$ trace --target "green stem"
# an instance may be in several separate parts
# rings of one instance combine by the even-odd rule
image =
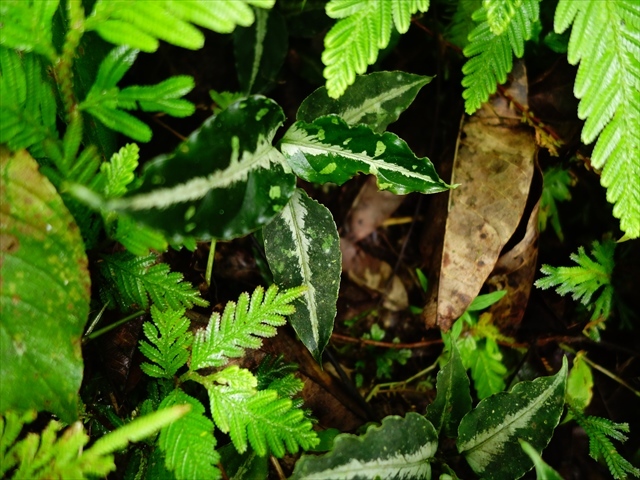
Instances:
[[[84,338],[83,343],[85,343],[98,337],[116,328],[121,325],[130,321],[136,318],[145,313],[145,310],[140,310],[118,321],[103,328],[92,333]]]
[[[208,258],[207,263],[205,275],[205,279],[208,287],[210,287],[211,283],[212,275],[212,270],[214,261],[216,246],[216,240],[212,240],[210,245],[210,249]]]
[[[70,123],[74,116],[79,114],[73,88],[73,75],[72,68],[74,57],[84,31],[84,12],[81,0],[68,0],[67,5],[68,21],[69,29],[66,34],[64,43],[62,49],[62,53],[55,67],[55,71],[58,82],[60,86],[62,100],[65,110],[67,123]]]

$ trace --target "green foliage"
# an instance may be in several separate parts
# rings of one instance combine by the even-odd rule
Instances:
[[[408,32],[412,15],[418,11],[425,12],[429,9],[429,0],[331,0],[326,6],[326,12],[329,17],[339,20],[329,31],[324,40],[325,49],[322,55],[322,61],[326,67],[323,73],[326,80],[327,94],[334,99],[340,97],[349,85],[353,84],[357,74],[364,74],[368,66],[374,63],[378,56],[378,51],[387,47],[390,40],[393,26],[400,34]]]
[[[209,304],[201,298],[199,292],[188,283],[183,281],[183,275],[177,272],[169,272],[169,265],[158,263],[155,255],[149,255],[145,257],[138,257],[126,252],[121,252],[104,256],[99,263],[99,270],[101,279],[100,294],[104,303],[108,303],[111,309],[118,307],[125,313],[133,309],[148,309],[151,301],[160,309],[171,309],[190,308],[195,305],[206,306]]]
[[[640,65],[638,61],[637,50],[640,43],[640,4],[633,0],[602,2],[597,0],[579,1],[562,0],[558,3],[554,23],[555,32],[562,33],[573,23],[568,52],[568,61],[572,64],[580,63],[574,87],[575,96],[581,99],[578,109],[578,118],[586,119],[581,138],[585,144],[591,143],[599,136],[591,160],[594,167],[602,169],[601,182],[607,189],[607,200],[614,204],[613,215],[621,220],[621,229],[631,238],[640,237],[640,157],[638,153],[640,134],[637,127],[640,123]]]
[[[186,100],[179,98],[193,90],[194,82],[190,76],[177,76],[171,77],[158,84],[150,86],[130,86],[120,90],[117,84],[133,64],[139,51],[123,46],[113,49],[102,62],[98,71],[96,79],[85,99],[78,108],[91,114],[111,129],[124,134],[138,141],[147,142],[151,139],[151,129],[141,121],[122,110],[131,110],[140,107],[143,111],[152,112],[161,112],[178,117],[190,116],[195,111],[195,106]]]
[[[125,447],[128,443],[138,441],[153,434],[163,427],[175,421],[189,411],[189,407],[178,406],[168,409],[164,409],[138,419],[102,437],[87,450],[82,449],[90,440],[81,423],[77,422],[66,428],[62,434],[63,424],[57,421],[50,421],[40,434],[30,432],[16,442],[24,425],[32,422],[36,417],[35,411],[29,411],[20,415],[10,410],[0,415],[0,474],[3,478],[24,479],[81,479],[105,476],[115,469],[113,453]]]
[[[103,39],[118,45],[126,45],[147,52],[153,52],[157,50],[160,40],[189,49],[200,49],[204,44],[204,36],[193,24],[221,33],[231,33],[237,25],[248,26],[254,22],[254,13],[250,5],[265,8],[271,8],[276,0],[218,0],[214,3],[204,0],[185,2],[177,2],[168,0],[156,1],[152,3],[131,1],[125,3],[117,0],[98,0],[91,14],[87,18],[85,26],[86,31],[95,30]]]
[[[544,172],[544,179],[543,190],[540,202],[539,219],[539,225],[540,231],[545,231],[549,221],[560,241],[564,241],[564,234],[563,234],[556,202],[561,202],[571,200],[571,194],[568,188],[574,184],[574,180],[569,171],[556,166],[549,169]]]
[[[530,457],[534,464],[537,476],[537,480],[563,480],[561,476],[551,467],[545,462],[540,455],[532,445],[524,440],[519,439],[519,441],[523,450]]]
[[[623,434],[629,432],[629,426],[625,423],[616,423],[610,420],[604,418],[593,416],[586,416],[577,410],[571,409],[572,412],[577,422],[585,431],[589,438],[590,456],[597,460],[604,460],[610,472],[614,479],[624,479],[631,475],[635,477],[640,477],[640,470],[634,466],[620,455],[610,439],[611,438],[623,443],[627,440],[627,436]]]
[[[206,329],[198,331],[195,336],[192,352],[191,369],[195,370],[208,367],[219,367],[225,365],[229,359],[243,356],[246,348],[259,348],[262,343],[261,338],[275,336],[277,327],[286,323],[284,316],[292,314],[296,309],[290,304],[304,293],[304,288],[293,288],[279,293],[277,286],[273,285],[265,292],[262,287],[257,287],[250,298],[248,294],[244,293],[239,297],[237,304],[233,302],[228,303],[222,315],[214,311]]]
[[[461,84],[465,87],[463,96],[467,113],[472,114],[496,91],[496,85],[504,83],[507,79],[507,74],[512,70],[512,54],[519,58],[524,55],[524,41],[532,37],[534,23],[538,21],[539,11],[539,0],[524,0],[518,1],[500,0],[490,1],[484,0],[482,8],[473,14],[473,19],[480,24],[469,34],[469,43],[464,49],[464,55],[470,58],[463,67],[462,71],[465,76]],[[488,12],[484,5],[491,5],[493,22],[490,21]],[[499,12],[510,12],[515,9],[513,14],[503,15]],[[502,31],[498,35],[493,31]]]
[[[12,150],[37,146],[42,153],[42,143],[45,139],[56,138],[57,134],[55,130],[56,116],[56,105],[52,89],[43,71],[41,62],[37,55],[26,53],[21,55],[0,45],[0,95],[2,99],[2,104],[0,110],[0,143],[5,144]]]
[[[58,7],[59,0],[48,0],[40,1],[8,0],[1,3],[0,10],[0,17],[2,25],[0,32],[0,44],[8,48],[29,52],[33,51],[46,57],[52,62],[57,55],[52,42],[52,19]]]
[[[573,299],[579,301],[589,309],[592,310],[591,321],[596,322],[591,329],[589,334],[599,339],[598,328],[603,328],[602,322],[610,316],[614,295],[614,290],[611,280],[615,264],[614,256],[616,244],[613,240],[607,240],[602,243],[596,241],[592,244],[591,257],[585,253],[584,247],[579,247],[578,252],[570,255],[570,259],[578,265],[571,267],[554,267],[547,265],[542,265],[541,272],[546,276],[536,281],[535,285],[539,288],[546,289],[557,286],[556,292],[561,295],[572,294]],[[595,295],[595,301],[591,301]],[[602,286],[602,291],[598,294]]]
[[[172,378],[180,368],[186,364],[189,357],[189,348],[193,341],[193,335],[188,331],[189,322],[184,316],[184,310],[167,310],[163,312],[153,305],[151,311],[153,322],[144,322],[143,331],[149,342],[140,340],[140,351],[155,364],[142,363],[141,367],[144,373],[150,376],[158,378]]]

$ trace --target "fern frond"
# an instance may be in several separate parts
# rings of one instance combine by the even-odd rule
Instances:
[[[191,410],[188,414],[161,430],[159,441],[159,447],[164,453],[166,467],[174,473],[177,480],[206,479],[216,479],[221,477],[221,473],[215,466],[220,460],[220,456],[215,450],[216,440],[213,434],[214,424],[205,415],[204,406],[196,399],[186,394],[181,389],[176,389],[163,400],[159,408],[164,408],[176,405],[187,404],[191,405]]]
[[[302,410],[294,408],[291,399],[279,398],[275,391],[267,390],[259,391],[236,384],[222,385],[210,383],[206,385],[209,396],[212,415],[217,427],[224,432],[229,434],[237,451],[244,453],[249,443],[259,456],[263,456],[270,452],[277,457],[282,457],[286,452],[295,453],[300,447],[307,449],[317,444],[318,440],[316,433],[312,429],[312,422],[306,418]],[[219,382],[229,377],[224,370],[212,377]],[[225,370],[240,370],[236,365]]]
[[[131,253],[137,256],[148,256],[150,251],[163,252],[167,250],[168,244],[166,238],[162,233],[147,226],[140,224],[131,218],[123,214],[119,214],[117,220],[116,232],[113,234],[113,238],[119,242]]]
[[[487,19],[491,32],[495,35],[501,35],[506,29],[511,22],[517,10],[521,5],[523,0],[483,0],[482,4],[487,13]]]
[[[620,0],[603,2],[598,0],[571,1],[561,0],[557,6],[554,23],[555,32],[562,33],[573,23],[568,49],[568,61],[572,64],[580,63],[574,87],[574,95],[581,100],[578,109],[578,117],[586,120],[581,136],[584,143],[589,144],[599,136],[591,158],[594,167],[602,168],[601,183],[607,190],[607,200],[614,205],[613,215],[621,220],[621,229],[631,238],[640,237],[640,128],[640,63],[637,58],[640,47],[640,4],[634,0]]]
[[[538,288],[545,289],[556,287],[556,292],[561,295],[571,293],[573,299],[579,301],[584,305],[593,310],[591,320],[607,319],[611,312],[614,289],[611,283],[611,277],[615,265],[614,256],[616,244],[610,239],[601,244],[597,241],[592,244],[591,254],[595,259],[591,259],[585,252],[584,247],[579,247],[577,254],[571,254],[570,258],[578,265],[573,267],[554,267],[544,264],[540,271],[547,276],[536,281],[535,284]],[[591,299],[601,287],[605,287],[592,304]]]
[[[538,21],[539,13],[539,0],[522,0],[500,35],[493,34],[488,17],[488,13],[484,6],[473,14],[473,18],[481,23],[469,34],[469,43],[464,50],[464,55],[470,58],[463,67],[462,71],[465,76],[461,84],[465,87],[463,94],[465,101],[465,109],[468,114],[474,113],[496,90],[496,85],[504,83],[512,67],[512,54],[519,58],[524,54],[524,41],[531,38],[533,31],[533,24]],[[507,23],[505,17],[503,23]]]
[[[147,52],[154,52],[158,47],[160,39],[174,45],[194,50],[201,48],[204,44],[204,36],[194,25],[200,26],[221,33],[231,33],[237,25],[250,26],[256,18],[250,4],[262,8],[272,8],[276,0],[218,0],[214,2],[203,0],[185,2],[181,1],[159,0],[148,2],[113,0],[98,0],[86,22],[85,30],[95,30],[104,40],[119,45],[124,45]]]
[[[4,478],[24,479],[67,478],[85,479],[90,475],[104,476],[115,468],[112,455],[88,455],[82,453],[82,448],[89,442],[89,437],[84,430],[81,423],[77,422],[68,428],[59,437],[59,432],[63,429],[63,425],[56,421],[51,421],[40,434],[30,433],[16,443],[15,441],[24,424],[29,423],[36,418],[35,412],[28,412],[22,416],[10,411],[0,416],[1,436],[0,441],[3,453],[0,457],[0,475]],[[15,468],[10,477],[5,477],[6,473]]]
[[[456,9],[450,21],[443,32],[444,37],[450,42],[463,49],[468,45],[468,36],[476,26],[472,19],[472,14],[482,6],[481,0],[459,0],[456,4]]]
[[[13,50],[0,47],[0,143],[6,143],[10,149],[14,151],[23,148],[39,148],[37,152],[32,152],[35,157],[42,157],[42,147],[37,144],[46,139],[57,139],[56,126],[56,105],[51,87],[43,74],[40,59],[33,53],[19,54]]]
[[[121,90],[116,86],[137,58],[138,50],[122,46],[113,49],[105,58],[99,67],[96,79],[85,99],[79,106],[80,109],[86,111],[98,119],[108,127],[141,142],[148,142],[151,137],[151,130],[147,125],[123,110],[132,110],[140,107],[143,111],[154,112],[162,112],[173,116],[182,117],[191,115],[196,107],[189,101],[179,98],[193,89],[194,85],[193,78],[188,76],[174,76],[158,84],[149,86],[130,86]]]
[[[188,331],[190,323],[184,316],[184,310],[171,310],[161,311],[153,305],[151,308],[152,322],[144,322],[143,331],[149,342],[140,340],[140,350],[153,364],[145,362],[141,364],[141,368],[147,375],[158,378],[172,378],[180,368],[186,364],[189,357],[189,348],[193,341],[193,335]]]
[[[0,31],[0,45],[21,51],[34,52],[45,56],[52,63],[56,60],[57,54],[52,42],[52,20],[60,0],[41,0],[37,1],[13,0],[4,0],[0,6],[0,23],[2,27]]]
[[[568,171],[556,166],[544,171],[543,190],[540,202],[539,219],[539,228],[541,232],[545,231],[549,220],[553,228],[560,241],[564,241],[564,237],[557,207],[557,202],[563,202],[571,199],[571,194],[568,188],[573,185],[574,181],[571,175]]]
[[[104,256],[99,264],[99,270],[102,281],[100,292],[103,301],[109,304],[111,309],[119,306],[122,311],[129,311],[133,309],[145,309],[149,307],[150,301],[160,309],[173,309],[190,308],[195,305],[207,306],[208,302],[201,298],[199,292],[192,287],[188,282],[184,282],[182,274],[169,271],[169,266],[163,263],[156,264],[156,258],[153,254],[145,257],[137,257],[125,251],[108,256]]]
[[[622,432],[629,433],[629,426],[625,423],[616,423],[605,418],[592,416],[585,416],[580,412],[572,408],[571,410],[577,422],[585,431],[589,438],[590,456],[597,460],[604,460],[613,478],[617,480],[627,478],[629,474],[635,477],[640,477],[640,470],[634,466],[620,455],[616,448],[608,437],[610,437],[624,443],[628,438]]]
[[[328,95],[333,98],[339,98],[350,84],[354,83],[356,75],[366,73],[368,65],[374,64],[378,56],[378,51],[387,47],[389,43],[393,26],[401,33],[406,33],[409,27],[412,15],[419,11],[426,12],[429,7],[429,0],[331,0],[326,6],[326,12],[329,17],[339,19],[326,35],[324,41],[325,49],[322,55],[322,60],[325,66],[324,73]]]
[[[247,348],[259,348],[262,344],[261,338],[270,337],[276,335],[276,327],[286,324],[284,316],[292,314],[296,309],[290,304],[304,292],[304,287],[288,289],[278,293],[277,285],[271,285],[266,293],[262,287],[257,287],[250,299],[247,293],[240,294],[237,304],[231,301],[227,304],[222,315],[214,311],[207,327],[196,333],[192,351],[191,370],[196,370],[208,367],[219,367],[225,365],[229,358],[241,357]]]
[[[100,171],[104,178],[104,184],[101,188],[106,198],[116,198],[124,195],[127,191],[127,187],[135,178],[134,172],[138,166],[139,158],[139,147],[135,144],[127,144],[118,151],[114,153],[108,162],[104,162],[100,167]]]

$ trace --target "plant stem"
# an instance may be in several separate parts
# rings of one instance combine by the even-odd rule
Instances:
[[[101,329],[94,332],[89,335],[84,337],[83,344],[98,337],[105,333],[106,333],[115,328],[136,318],[145,313],[145,310],[140,310],[120,320]]]
[[[212,275],[212,270],[214,261],[216,246],[216,240],[212,240],[210,245],[210,249],[208,258],[207,263],[205,275],[205,279],[208,287],[210,287],[211,283]]]
[[[67,3],[67,9],[69,26],[62,49],[62,53],[55,67],[55,71],[58,82],[60,86],[62,100],[65,110],[67,123],[70,123],[72,119],[75,115],[80,115],[77,111],[77,103],[73,89],[73,75],[72,68],[74,57],[84,31],[84,12],[81,0],[69,0]]]

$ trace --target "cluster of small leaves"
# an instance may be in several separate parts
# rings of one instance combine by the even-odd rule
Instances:
[[[0,416],[0,475],[4,478],[25,479],[81,479],[105,476],[115,469],[113,453],[126,447],[128,443],[138,441],[153,434],[163,427],[177,420],[189,411],[189,406],[176,406],[169,409],[164,409],[142,417],[102,437],[92,445],[90,449],[82,450],[90,440],[81,422],[76,422],[62,432],[63,424],[57,421],[50,421],[40,434],[30,433],[17,441],[25,424],[31,423],[37,417],[36,412],[31,410],[21,414],[9,411]]]
[[[568,188],[574,184],[574,180],[570,172],[558,166],[554,166],[544,172],[544,181],[542,194],[540,202],[539,219],[539,225],[540,231],[545,231],[549,221],[560,241],[564,241],[564,236],[556,203],[571,200],[571,194]]]
[[[561,0],[556,9],[554,25],[556,33],[562,33],[573,23],[568,50],[568,62],[574,65],[580,63],[574,87],[574,95],[581,100],[578,109],[578,117],[586,120],[581,137],[585,144],[591,143],[599,136],[591,160],[594,167],[602,169],[601,182],[607,189],[607,200],[614,204],[613,215],[621,220],[621,228],[631,239],[640,236],[640,157],[638,153],[640,134],[637,127],[640,123],[640,64],[637,53],[640,42],[640,4],[634,0],[623,0],[612,2],[602,2],[598,0],[575,1]]]
[[[405,365],[412,355],[411,349],[385,349],[381,352],[373,347],[367,348],[375,359],[376,369],[375,379],[387,379],[391,378],[392,369],[395,363],[401,365]],[[371,339],[375,341],[383,341],[387,332],[376,323],[371,326],[370,332],[362,334],[362,338],[366,340]],[[355,378],[356,386],[361,387],[363,384],[363,373],[367,364],[366,360],[358,360],[355,364],[356,373]],[[398,342],[399,338],[394,338],[393,342]]]
[[[193,335],[188,330],[190,323],[184,316],[184,310],[171,310],[161,311],[153,304],[151,310],[152,322],[144,322],[143,331],[149,342],[140,340],[140,351],[154,363],[143,362],[140,367],[147,375],[157,378],[172,378],[182,366],[186,364],[189,357],[189,348],[193,341]]]
[[[118,307],[124,312],[128,312],[134,309],[148,309],[151,301],[160,309],[173,309],[190,308],[196,305],[206,307],[209,303],[201,298],[199,292],[192,287],[188,282],[184,282],[182,274],[177,272],[170,272],[168,264],[158,263],[155,255],[149,255],[145,257],[137,257],[127,252],[121,252],[104,256],[98,264],[101,282],[100,293],[103,302],[108,304],[110,309]]]
[[[607,240],[602,243],[595,241],[592,245],[591,254],[593,258],[586,254],[584,247],[579,247],[578,252],[570,255],[570,259],[578,265],[571,267],[553,267],[549,265],[542,265],[541,272],[546,276],[536,281],[535,285],[539,288],[546,289],[557,286],[556,292],[561,295],[572,294],[573,299],[579,301],[592,311],[591,321],[605,320],[610,316],[612,308],[614,289],[611,280],[615,264],[614,256],[616,244],[613,240]],[[595,294],[595,301],[591,301]],[[602,288],[601,293],[597,293]]]
[[[277,286],[273,285],[266,290],[258,286],[251,296],[245,293],[241,294],[237,303],[228,302],[222,315],[214,311],[206,329],[201,330],[196,333],[192,351],[191,368],[193,370],[210,367],[220,367],[225,365],[229,358],[237,358],[243,356],[246,348],[259,348],[262,343],[261,337],[273,337],[276,333],[276,327],[286,324],[284,316],[292,314],[296,309],[290,304],[303,294],[305,289],[300,287],[278,292]]]
[[[577,410],[572,408],[571,411],[577,422],[585,431],[589,438],[590,456],[597,460],[604,460],[611,474],[616,480],[627,478],[629,474],[635,477],[640,477],[640,470],[634,466],[620,455],[610,438],[617,440],[623,443],[628,439],[624,433],[629,433],[629,426],[625,423],[617,423],[602,417],[590,416],[586,416]]]
[[[121,90],[116,86],[137,58],[138,50],[122,46],[113,49],[105,58],[100,65],[95,81],[88,93],[86,99],[80,103],[79,108],[88,112],[109,128],[124,134],[138,141],[147,142],[151,139],[152,133],[150,128],[143,122],[123,110],[132,110],[138,107],[147,112],[161,112],[176,117],[183,117],[190,116],[196,108],[191,102],[180,98],[191,91],[194,87],[194,79],[189,76],[173,76],[156,85],[144,86],[130,86]]]
[[[442,336],[446,344],[454,340],[459,350],[463,365],[470,370],[478,398],[483,399],[493,394],[503,391],[506,386],[505,381],[507,370],[503,362],[503,355],[497,342],[503,341],[511,344],[514,340],[500,333],[499,329],[492,323],[492,317],[488,312],[478,316],[478,312],[485,309],[502,298],[506,294],[505,290],[477,296],[466,311],[453,325],[450,333]]]
[[[496,15],[498,10],[494,10],[494,22],[490,23],[488,11],[484,6],[473,13],[473,19],[480,24],[469,35],[469,43],[464,49],[464,55],[470,58],[463,67],[462,71],[465,76],[461,84],[465,87],[463,94],[466,112],[472,115],[496,90],[496,85],[504,83],[507,79],[507,74],[512,70],[512,57],[514,53],[519,59],[524,53],[524,42],[532,37],[534,23],[538,21],[539,13],[539,0],[523,0],[519,2],[513,2],[502,0],[502,2],[483,2],[483,4],[510,4],[515,11],[512,16]],[[494,30],[502,32],[497,35]]]
[[[364,74],[368,66],[374,63],[378,56],[378,51],[387,47],[389,43],[393,26],[400,34],[408,32],[412,15],[419,11],[426,12],[429,7],[429,0],[331,0],[326,6],[326,12],[329,17],[339,19],[326,35],[324,41],[325,48],[322,55],[322,60],[326,67],[323,73],[327,81],[326,86],[329,97],[336,98],[342,95],[349,85],[353,84],[357,74]]]

